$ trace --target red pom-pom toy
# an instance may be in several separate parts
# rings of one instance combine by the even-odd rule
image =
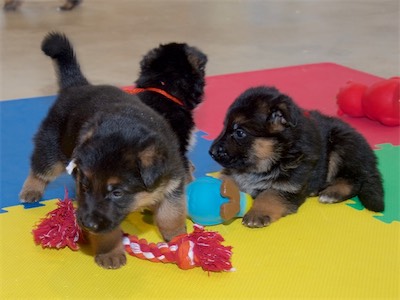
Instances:
[[[48,213],[40,222],[32,232],[34,236],[35,243],[38,245],[42,245],[43,248],[54,248],[59,249],[64,248],[67,246],[74,251],[79,249],[78,241],[82,238],[82,233],[80,228],[77,223],[75,216],[75,209],[72,201],[68,196],[68,191],[65,189],[65,196],[63,201],[60,200],[57,204],[58,208]]]
[[[350,82],[340,90],[337,96],[337,103],[339,107],[338,112],[339,115],[346,114],[353,117],[362,117],[366,116],[372,120],[378,121],[384,125],[389,126],[400,126],[400,77],[394,77],[389,79],[377,82],[369,87],[363,84]]]

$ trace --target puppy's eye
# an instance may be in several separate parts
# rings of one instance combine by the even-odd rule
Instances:
[[[239,140],[244,138],[247,137],[247,133],[241,128],[240,128],[236,123],[233,127],[234,132],[233,130],[232,136],[236,139]]]
[[[246,132],[245,131],[241,129],[237,129],[234,133],[236,137],[236,138],[241,139],[247,136]]]
[[[117,199],[121,198],[124,194],[124,193],[122,189],[116,189],[111,192],[111,196],[115,199]]]

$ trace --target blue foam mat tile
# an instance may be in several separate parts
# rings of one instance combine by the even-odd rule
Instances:
[[[33,138],[42,120],[46,115],[50,107],[55,100],[55,96],[48,96],[46,97],[41,97],[0,102],[0,140],[1,144],[0,153],[0,208],[19,204],[18,194],[26,177],[29,172],[30,157],[33,149]],[[59,178],[48,186],[42,199],[50,199],[59,198],[64,195],[64,188],[66,187],[73,192],[73,180],[68,176],[64,175]]]
[[[195,166],[194,177],[196,178],[204,176],[208,173],[211,172],[219,171],[221,168],[208,154],[209,149],[212,143],[213,142],[203,138],[208,134],[202,131],[198,131],[196,134],[196,143],[193,148],[188,155],[189,159]]]

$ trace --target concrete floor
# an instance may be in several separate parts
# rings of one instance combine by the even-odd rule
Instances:
[[[84,72],[93,83],[108,83],[118,85],[131,84],[137,76],[139,61],[146,52],[159,44],[173,41],[186,42],[203,50],[210,57],[206,75],[212,75],[319,62],[333,62],[384,77],[400,75],[399,0],[223,0],[84,0],[81,6],[70,12],[62,12],[55,10],[64,1],[36,0],[26,0],[18,10],[13,12],[0,11],[1,45],[1,56],[0,99],[4,100],[55,94],[57,89],[52,63],[40,51],[41,40],[48,31],[57,30],[65,32],[73,42]]]

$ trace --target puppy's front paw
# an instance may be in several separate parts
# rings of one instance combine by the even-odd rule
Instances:
[[[95,256],[95,262],[100,266],[106,269],[117,269],[125,265],[127,261],[126,256],[124,253],[106,253],[104,254],[99,254]]]
[[[39,201],[43,195],[46,185],[46,181],[41,178],[38,176],[36,176],[32,173],[30,173],[24,183],[20,193],[19,196],[21,202],[26,203],[30,203]]]
[[[122,240],[123,235],[121,230],[118,226],[117,228],[109,232],[101,234],[95,234],[89,231],[84,231],[86,237],[89,241],[94,251],[95,255],[95,262],[100,266],[106,269],[117,269],[125,265],[127,261],[125,254],[125,249]]]
[[[42,196],[42,191],[26,189],[24,189],[20,192],[19,197],[21,202],[26,203],[31,203],[36,202],[40,200]]]
[[[246,214],[245,214],[242,220],[242,224],[248,227],[253,228],[259,228],[267,226],[271,223],[271,219],[268,215],[264,215],[263,213],[255,211],[250,211]]]

